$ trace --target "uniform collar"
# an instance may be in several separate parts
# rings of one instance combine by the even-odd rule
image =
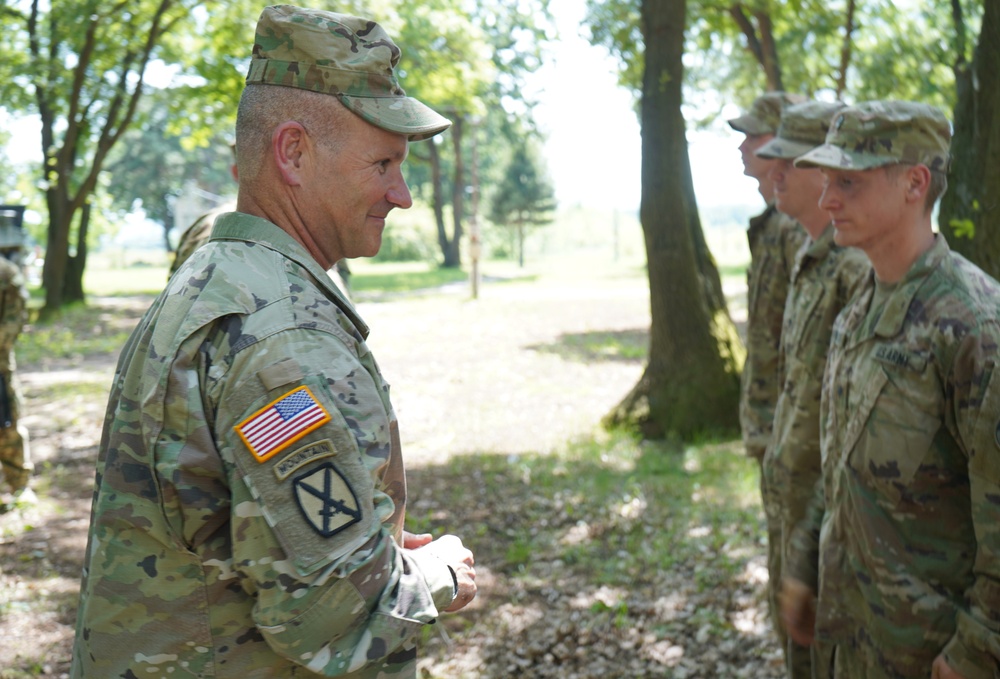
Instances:
[[[929,277],[949,256],[950,248],[947,242],[940,234],[936,234],[934,243],[931,248],[918,258],[905,275],[887,301],[886,306],[874,329],[874,334],[886,338],[896,336],[901,330],[914,297]]]
[[[835,231],[831,223],[824,230],[818,238],[814,240],[810,239],[809,244],[806,249],[806,255],[814,259],[823,259],[834,247],[834,237]]]
[[[297,263],[308,271],[330,298],[349,318],[365,340],[369,334],[369,328],[360,317],[350,301],[344,298],[330,277],[301,244],[285,231],[268,220],[256,216],[230,211],[219,216],[215,223],[211,232],[210,240],[237,240],[262,245]]]

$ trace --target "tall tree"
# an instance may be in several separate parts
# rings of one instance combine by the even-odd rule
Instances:
[[[954,134],[952,142],[952,165],[949,177],[949,187],[941,202],[939,216],[940,227],[952,246],[993,276],[1000,279],[1000,205],[997,198],[1000,193],[1000,118],[995,114],[1000,107],[1000,0],[985,0],[980,33],[971,61],[964,56],[969,31],[965,12],[957,0],[951,2],[955,30],[957,58],[954,65],[957,99],[954,111]]]
[[[184,110],[185,114],[175,118],[175,129],[197,142],[209,138],[217,127],[234,118],[236,97],[245,71],[245,58],[233,56],[232,44],[248,44],[252,39],[251,4],[246,0],[200,2],[189,0],[24,0],[15,4],[5,3],[0,14],[5,41],[0,47],[0,99],[6,109],[22,114],[37,114],[41,123],[41,185],[48,215],[45,264],[41,281],[46,293],[43,314],[50,314],[67,303],[84,300],[83,275],[87,260],[93,202],[103,167],[127,130],[141,118],[138,107],[154,64],[159,72],[177,68],[190,75],[202,75],[175,87],[170,106],[173,111]]]
[[[556,205],[554,188],[539,160],[537,150],[523,137],[514,147],[504,173],[491,197],[489,216],[492,223],[509,228],[515,236],[519,265],[524,266],[524,242],[528,232],[553,221],[553,211]]]
[[[44,312],[54,311],[66,302],[83,300],[82,276],[86,263],[91,200],[102,166],[108,154],[131,123],[142,91],[145,73],[159,43],[186,11],[172,0],[143,0],[111,3],[65,0],[46,4],[32,0],[24,15],[6,14],[7,21],[12,19],[15,43],[24,40],[28,59],[11,64],[18,70],[0,69],[0,80],[24,84],[33,97],[40,118],[45,198],[49,220],[43,282],[46,291]]]
[[[703,284],[693,233],[701,232],[689,163],[682,106],[683,60],[686,13],[686,0],[643,0],[641,7],[642,38],[645,46],[641,106],[642,152],[640,217],[645,239],[650,287],[651,324],[649,361],[639,383],[605,420],[610,424],[637,424],[646,437],[661,437],[673,432],[686,438],[701,432],[734,429],[737,425],[739,356],[743,351],[724,304],[720,307]]]

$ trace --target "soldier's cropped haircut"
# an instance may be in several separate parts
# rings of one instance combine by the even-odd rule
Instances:
[[[299,89],[263,84],[247,84],[239,102],[236,124],[236,162],[241,182],[245,179],[250,181],[259,174],[263,160],[270,152],[273,131],[281,123],[292,120],[299,122],[319,144],[335,152],[339,149],[343,142],[343,124],[344,116],[354,115],[333,96]]]

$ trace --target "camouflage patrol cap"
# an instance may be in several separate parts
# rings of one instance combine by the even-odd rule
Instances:
[[[250,66],[246,80],[247,84],[258,83],[302,89],[336,96],[347,108],[376,127],[405,135],[412,141],[426,139],[448,128],[451,122],[417,100],[407,96],[398,83],[394,70],[402,53],[381,26],[370,20],[348,15],[287,5],[265,7],[258,21]]]
[[[756,155],[769,159],[785,159],[796,158],[823,144],[832,119],[835,113],[845,106],[841,103],[810,101],[799,104],[791,105],[782,110],[780,126],[774,137],[755,151]]]
[[[897,163],[922,164],[932,170],[947,172],[950,160],[949,151],[951,132],[949,121],[939,109],[925,104],[906,101],[871,101],[843,108],[834,117],[824,143],[796,160],[795,165],[799,167],[825,167],[844,170],[864,170]]]
[[[736,118],[728,120],[729,125],[734,129],[749,135],[774,134],[779,126],[782,110],[788,105],[801,103],[806,101],[806,97],[796,94],[775,91],[766,93],[758,97],[747,112]]]

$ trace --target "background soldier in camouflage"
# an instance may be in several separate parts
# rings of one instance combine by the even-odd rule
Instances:
[[[236,209],[236,203],[232,201],[226,201],[198,217],[183,233],[180,238],[168,272],[168,278],[202,245],[208,241],[216,219],[223,214]],[[350,269],[345,259],[341,259],[327,272],[345,296],[350,298]],[[238,181],[238,171],[235,162],[229,167],[234,180]],[[231,150],[235,155],[235,144],[231,144]]]
[[[14,345],[27,319],[27,292],[20,259],[23,255],[23,235],[19,227],[5,223],[0,229],[0,459],[5,483],[19,500],[26,498],[32,494],[28,487],[33,469],[27,431],[19,422],[20,398],[16,375]]]
[[[762,464],[768,521],[780,525],[780,542],[768,544],[770,570],[769,590],[775,598],[780,588],[782,570],[792,530],[804,515],[821,472],[819,423],[821,386],[833,320],[864,281],[870,266],[862,251],[840,247],[833,242],[834,230],[828,213],[819,206],[824,177],[818,169],[797,168],[791,163],[795,158],[823,144],[830,121],[842,103],[808,102],[785,107],[776,136],[756,151],[758,156],[775,161],[770,173],[775,187],[775,205],[779,211],[797,220],[809,236],[797,254],[784,311],[779,371],[784,380],[775,411],[773,434]],[[812,679],[812,650],[789,639],[784,649],[789,678]]]
[[[756,156],[754,152],[773,138],[779,124],[782,107],[804,101],[805,97],[781,92],[769,92],[756,99],[747,113],[728,121],[732,128],[746,135],[739,148],[744,166],[744,173],[758,181],[758,188],[767,205],[763,213],[751,219],[747,233],[751,258],[747,273],[747,317],[746,340],[747,354],[741,377],[740,419],[743,439],[747,455],[761,463],[772,432],[772,422],[779,391],[778,356],[783,310],[796,253],[805,239],[805,233],[794,220],[777,211],[773,204],[774,200],[773,182],[768,175],[773,161]],[[776,599],[769,599],[772,621],[784,644],[784,637],[780,626]],[[768,542],[777,544],[780,537],[780,524],[768,521]],[[766,494],[762,477],[761,494]]]
[[[235,201],[228,200],[223,202],[216,207],[201,215],[184,231],[180,238],[168,274],[169,278],[199,247],[208,241],[216,218],[222,214],[236,210]],[[230,144],[230,150],[233,154],[233,161],[230,167],[230,172],[234,180],[238,182],[238,173],[235,161],[235,144]]]
[[[796,165],[821,167],[827,181],[821,204],[833,217],[836,243],[863,249],[874,269],[857,297],[837,317],[830,345],[821,406],[823,488],[794,538],[794,554],[786,569],[783,608],[790,634],[803,644],[815,637],[822,648],[831,647],[835,677],[917,677],[985,679],[1000,674],[1000,370],[1000,285],[962,257],[950,252],[946,240],[932,230],[931,209],[945,188],[951,126],[938,109],[910,102],[869,102],[841,110],[834,119],[824,145],[797,159]],[[815,613],[811,609],[811,596],[819,586]]]
[[[369,330],[324,272],[342,257],[375,255],[389,211],[413,204],[401,170],[409,143],[446,130],[450,122],[402,92],[393,73],[401,52],[379,25],[366,19],[284,5],[266,8],[259,19],[250,69],[237,116],[238,211],[218,218],[210,239],[179,268],[124,347],[113,385],[102,439],[73,658],[72,677],[201,677],[253,679],[323,676],[364,678],[415,677],[416,636],[441,613],[466,606],[476,595],[472,553],[456,538],[404,533],[406,486],[397,425],[387,386],[365,341]]]

